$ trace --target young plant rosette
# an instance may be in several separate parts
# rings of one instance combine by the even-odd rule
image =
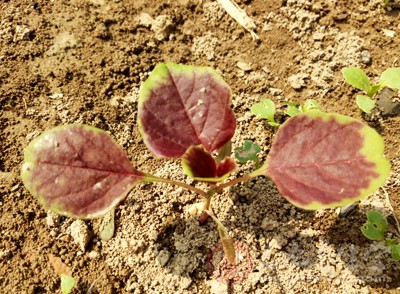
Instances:
[[[383,154],[384,148],[383,140],[376,131],[355,119],[341,115],[313,110],[299,114],[289,119],[279,128],[265,163],[249,174],[230,180],[226,179],[238,169],[235,161],[227,151],[236,128],[235,116],[230,108],[231,98],[231,89],[216,71],[208,67],[199,67],[166,63],[158,64],[141,88],[139,100],[138,123],[144,142],[153,153],[159,156],[172,158],[181,157],[184,172],[189,176],[210,184],[207,191],[185,183],[158,177],[138,171],[131,163],[125,153],[106,132],[90,126],[75,124],[56,127],[43,133],[29,144],[25,151],[21,176],[25,186],[38,200],[45,207],[63,215],[85,219],[99,217],[113,209],[126,197],[134,185],[145,182],[162,182],[183,187],[203,196],[203,215],[209,216],[217,223],[227,262],[235,263],[236,258],[233,239],[211,209],[212,195],[227,187],[250,179],[257,176],[268,176],[273,180],[284,198],[295,205],[305,209],[317,209],[341,206],[357,201],[372,193],[382,185],[390,172],[390,166]]]

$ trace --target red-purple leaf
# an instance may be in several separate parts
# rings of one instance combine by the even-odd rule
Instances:
[[[143,85],[140,92],[138,121],[145,143],[151,151],[158,155],[168,157],[181,157],[189,147],[195,145],[203,145],[207,151],[212,152],[220,148],[233,136],[236,126],[235,118],[230,108],[231,91],[229,87],[215,70],[208,67],[198,67],[168,63],[161,63],[156,66],[148,79]]]
[[[265,166],[265,173],[272,178],[282,195],[289,201],[297,206],[308,209],[316,209],[341,206],[354,202],[363,198],[377,190],[385,181],[390,171],[390,166],[383,154],[384,145],[383,140],[376,131],[364,124],[352,118],[336,114],[330,114],[317,111],[310,111],[289,119],[278,131]]]
[[[217,178],[224,177],[227,175],[238,169],[236,162],[230,157],[226,157],[225,159],[217,164],[217,168],[216,175]]]
[[[224,159],[224,160],[217,164],[215,158],[201,146],[191,146],[185,153],[182,157],[182,165],[184,170],[186,174],[196,179],[201,181],[212,182],[218,182],[223,180],[229,176],[229,174],[237,169],[237,165],[233,159],[228,157]]]
[[[21,176],[25,186],[39,201],[43,206],[63,215],[81,218],[90,218],[99,217],[115,207],[125,197],[133,185],[144,178],[144,174],[136,170],[131,164],[125,153],[112,139],[106,132],[96,128],[83,125],[65,125],[45,132],[29,144],[24,153],[24,164],[22,168]]]
[[[203,147],[199,146],[191,146],[185,153],[182,157],[182,164],[186,174],[192,177],[197,178],[212,178],[216,176],[216,171],[217,169],[215,160],[209,152],[205,151]]]

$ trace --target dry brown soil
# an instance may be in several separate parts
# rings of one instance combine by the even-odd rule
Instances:
[[[389,235],[396,236],[395,219],[385,197],[385,190],[399,218],[400,214],[399,147],[400,119],[397,113],[389,117],[378,112],[371,116],[362,115],[355,103],[356,91],[344,82],[340,70],[346,66],[360,66],[375,81],[387,67],[400,66],[400,15],[395,3],[390,11],[382,9],[383,0],[336,0],[322,1],[282,0],[242,0],[237,2],[256,23],[259,40],[255,40],[213,0],[144,1],[116,0],[54,0],[50,1],[8,0],[0,2],[0,293],[60,293],[60,272],[66,269],[78,280],[74,293],[261,293],[400,293],[400,263],[393,261],[388,250],[380,243],[367,240],[359,230],[368,209],[375,209],[387,214],[389,221]],[[206,268],[208,251],[219,241],[214,222],[201,226],[188,212],[189,207],[200,200],[198,196],[181,189],[161,184],[138,185],[116,211],[116,233],[109,242],[101,241],[98,235],[101,219],[82,223],[53,215],[42,208],[23,186],[19,176],[25,146],[44,130],[66,123],[84,123],[107,130],[126,151],[137,169],[193,183],[182,175],[179,161],[158,160],[147,150],[138,134],[136,122],[138,89],[157,63],[166,61],[215,67],[233,89],[233,108],[238,120],[238,129],[232,143],[237,146],[247,138],[263,146],[262,159],[268,154],[274,131],[249,112],[251,105],[263,98],[272,98],[282,112],[287,101],[302,102],[309,98],[317,99],[323,109],[359,118],[375,128],[385,138],[387,159],[391,160],[393,171],[384,188],[360,203],[347,218],[338,218],[336,210],[310,212],[297,209],[285,201],[266,178],[258,178],[245,185],[236,186],[215,197],[212,208],[234,237],[248,246],[252,256],[253,270],[245,282],[229,287],[212,279]],[[252,169],[251,164],[240,167],[240,175]],[[73,233],[77,228],[83,239]],[[399,100],[397,91],[392,98]]]

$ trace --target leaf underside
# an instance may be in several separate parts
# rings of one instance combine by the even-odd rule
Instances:
[[[282,195],[289,201],[297,206],[307,209],[316,209],[343,206],[361,199],[372,193],[384,183],[390,171],[390,166],[383,154],[383,141],[376,131],[355,119],[341,115],[312,110],[289,119],[278,131],[265,166],[265,173],[272,178]]]
[[[217,182],[221,181],[227,177],[231,173],[237,169],[237,166],[233,159],[229,157],[227,157],[223,160],[221,162],[217,163],[214,157],[201,146],[191,146],[185,153],[182,157],[182,165],[184,170],[186,174],[198,180],[201,180],[209,182]]]
[[[149,149],[157,155],[168,157],[181,157],[191,145],[202,145],[207,151],[212,152],[220,148],[233,136],[236,126],[236,120],[230,108],[231,98],[231,90],[216,71],[208,67],[198,67],[168,63],[161,63],[156,66],[148,79],[143,85],[140,91],[138,122],[145,142]]]
[[[39,201],[45,207],[64,215],[80,218],[92,218],[101,216],[116,206],[127,194],[134,184],[140,181],[145,176],[133,167],[123,150],[118,146],[106,132],[96,128],[83,125],[67,125],[48,130],[31,142],[25,150],[24,159],[21,176],[25,186]]]

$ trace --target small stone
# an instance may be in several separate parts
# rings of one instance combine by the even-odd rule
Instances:
[[[25,40],[29,40],[29,35],[30,35],[32,31],[26,26],[22,25],[17,25],[15,29],[15,33],[14,35],[13,42],[15,42]]]
[[[166,250],[160,250],[156,258],[156,262],[162,267],[164,267],[167,263],[169,260],[171,256],[170,252]]]
[[[335,267],[330,265],[326,265],[321,268],[321,275],[330,279],[334,279],[337,275]]]
[[[261,228],[267,231],[270,231],[278,227],[279,225],[279,223],[277,221],[268,219],[268,217],[267,217],[263,219],[261,226]]]
[[[360,62],[364,63],[365,64],[369,64],[371,61],[371,55],[369,51],[365,50],[364,50],[362,51],[361,51],[359,56]]]
[[[76,220],[71,224],[70,229],[70,234],[75,244],[79,246],[80,250],[84,252],[88,243],[89,243],[91,236],[90,232],[85,222],[81,220]]]
[[[294,75],[293,75],[288,78],[288,82],[290,83],[291,87],[295,89],[295,90],[299,90],[306,85],[306,84],[305,80],[308,79],[308,75],[303,73],[299,73]]]
[[[210,287],[210,293],[213,294],[223,294],[228,293],[228,285],[227,285],[216,280],[212,280],[207,282]]]
[[[158,15],[151,23],[151,29],[155,34],[155,38],[160,41],[161,41],[167,38],[172,32],[174,28],[174,26],[170,16],[164,15]]]
[[[325,34],[320,32],[317,32],[313,34],[313,39],[316,41],[323,41],[323,40],[325,36]]]
[[[60,225],[61,217],[61,216],[51,211],[48,211],[47,213],[46,220],[46,224],[51,228],[58,227]]]
[[[99,253],[98,252],[93,250],[94,251],[92,251],[88,253],[88,257],[91,259],[97,259],[99,257]]]
[[[55,93],[48,96],[50,99],[59,99],[63,98],[63,94],[61,93]]]
[[[275,238],[271,240],[268,245],[269,245],[269,248],[274,249],[278,249],[278,250],[282,249],[282,247],[279,243],[277,239],[275,239]]]
[[[239,61],[237,64],[237,65],[241,70],[246,71],[251,71],[252,69],[249,63],[243,62],[244,61]]]
[[[261,278],[262,274],[261,272],[253,272],[251,273],[250,273],[247,279],[248,282],[254,287],[259,283]]]
[[[14,186],[10,189],[11,192],[15,192],[19,187],[19,184],[18,184]]]
[[[384,35],[389,37],[392,38],[394,37],[396,33],[394,32],[396,31],[386,29],[382,29],[382,31]]]
[[[342,21],[347,19],[348,15],[347,13],[342,13],[335,15],[334,18],[335,21]]]
[[[189,277],[182,277],[180,283],[180,284],[183,290],[184,289],[188,289],[190,286],[192,282],[192,279]]]

